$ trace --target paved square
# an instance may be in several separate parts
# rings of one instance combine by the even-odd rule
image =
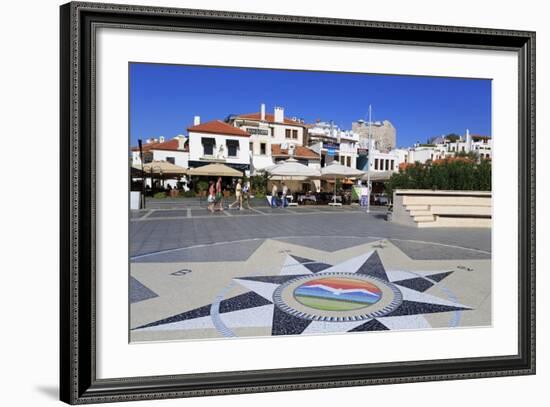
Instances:
[[[130,223],[131,249],[130,258],[131,290],[130,341],[174,340],[249,336],[300,335],[385,330],[419,329],[487,326],[491,324],[491,233],[489,229],[418,229],[395,225],[385,220],[382,212],[365,213],[358,208],[309,207],[284,209],[258,208],[211,213],[199,208],[151,210],[145,215],[132,217]]]

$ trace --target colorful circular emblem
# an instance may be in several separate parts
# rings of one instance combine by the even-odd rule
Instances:
[[[379,287],[369,281],[348,278],[336,277],[327,277],[306,282],[298,286],[294,291],[294,298],[300,303],[311,308],[326,311],[346,311],[364,308],[376,303],[381,299],[382,293]]]
[[[366,320],[388,314],[399,306],[402,302],[402,295],[398,288],[391,283],[369,275],[362,275],[355,273],[324,272],[314,275],[301,275],[282,284],[273,292],[273,302],[282,311],[296,317],[310,320],[330,322],[342,322]]]

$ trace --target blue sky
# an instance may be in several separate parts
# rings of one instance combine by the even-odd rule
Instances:
[[[451,133],[464,134],[467,127],[474,134],[491,135],[491,81],[486,79],[469,79],[299,71],[131,63],[130,68],[130,136],[132,145],[137,145],[137,139],[163,136],[167,139],[179,134],[187,134],[186,128],[193,124],[193,115],[201,116],[201,122],[217,119],[223,120],[227,115],[258,112],[261,103],[265,103],[267,112],[272,114],[274,106],[283,106],[287,117],[295,116],[305,119],[307,123],[313,123],[317,119],[328,121],[332,120],[343,129],[351,129],[352,121],[368,118],[368,105],[372,104],[373,120],[390,120],[397,129],[397,146],[409,146],[417,141],[425,142],[428,137]]]

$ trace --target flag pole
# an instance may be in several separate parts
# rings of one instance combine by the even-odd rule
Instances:
[[[371,105],[369,103],[369,117],[368,140],[368,156],[367,165],[368,163],[367,170],[367,188],[368,192],[367,197],[367,206],[366,213],[370,213],[370,207],[371,189],[370,172],[372,152],[371,150],[372,146],[372,109]]]

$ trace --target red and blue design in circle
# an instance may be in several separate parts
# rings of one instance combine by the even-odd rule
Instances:
[[[335,277],[331,276],[326,278],[316,279],[306,282],[297,287],[294,291],[294,298],[300,303],[308,307],[325,311],[347,311],[364,308],[376,303],[381,299],[382,293],[379,287],[369,281],[350,278]]]

